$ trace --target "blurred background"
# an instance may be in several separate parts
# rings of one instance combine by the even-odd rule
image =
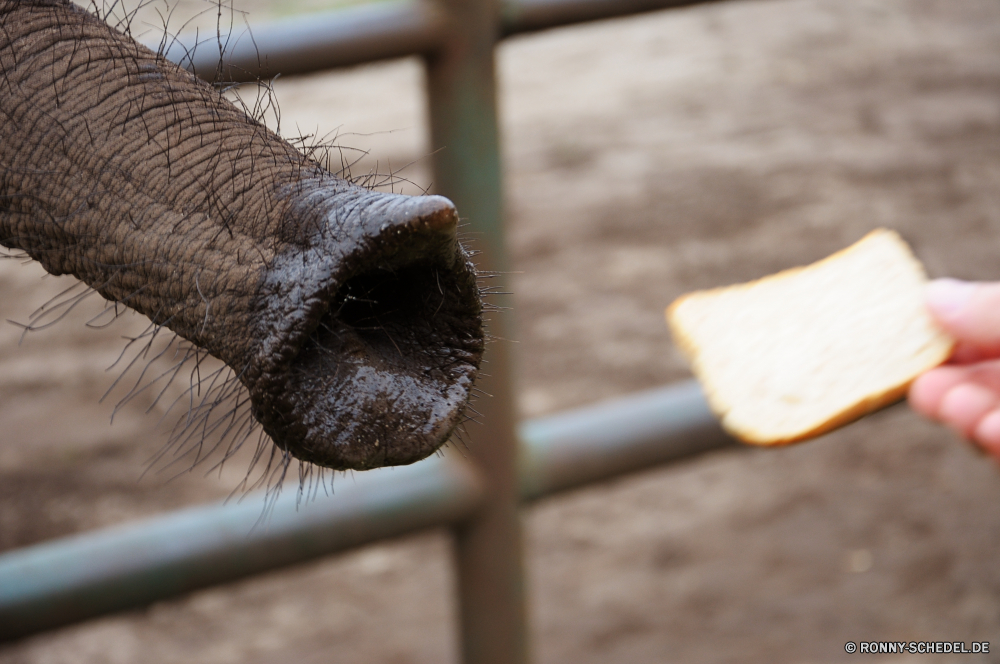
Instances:
[[[504,41],[497,54],[513,295],[497,303],[514,308],[519,411],[528,419],[689,377],[663,323],[663,308],[685,291],[745,280],[821,258],[881,225],[899,230],[934,276],[1000,279],[1000,4],[990,0],[740,0],[561,29]],[[1000,470],[944,428],[921,421],[901,404],[811,443],[774,450],[731,449],[546,500],[525,512],[533,648],[538,662],[840,662],[846,641],[977,640],[1000,640]],[[431,532],[0,646],[0,663],[456,662],[458,658],[446,535]],[[23,336],[17,326],[0,322],[0,551],[230,495],[247,466],[236,458],[220,471],[182,466],[143,474],[146,463],[165,443],[158,408],[139,397],[108,423],[115,399],[97,403],[119,373],[108,368],[145,322],[135,315],[99,331],[84,324],[103,308],[95,297],[53,328]],[[359,160],[352,172],[389,171],[407,179],[394,189],[413,194],[432,184],[420,61],[403,60],[275,82],[283,135],[329,136]],[[73,281],[43,276],[37,265],[1,260],[0,321],[21,321]],[[254,22],[336,6],[323,1],[279,2],[237,2]],[[192,24],[215,27],[214,6],[177,2],[171,28],[208,8]],[[155,4],[138,14],[132,33],[162,26]],[[926,654],[920,662],[951,661]]]

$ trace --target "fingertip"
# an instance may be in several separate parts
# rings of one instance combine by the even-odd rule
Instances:
[[[967,438],[973,438],[978,426],[985,415],[997,406],[997,396],[988,388],[972,383],[961,383],[948,390],[941,399],[937,414],[940,419],[958,431]]]
[[[961,382],[963,373],[955,368],[944,366],[930,370],[918,377],[910,386],[908,398],[911,407],[920,414],[928,418],[937,419],[942,399],[950,390]]]
[[[961,351],[970,357],[975,355],[966,352],[974,348],[980,357],[1000,357],[1000,282],[970,282],[953,279],[939,279],[928,283],[925,290],[925,306],[940,327],[960,343],[955,352]],[[964,357],[955,361],[970,361]]]
[[[949,278],[935,279],[928,283],[925,290],[925,303],[932,315],[945,326],[959,318],[974,294],[977,286],[975,283]]]

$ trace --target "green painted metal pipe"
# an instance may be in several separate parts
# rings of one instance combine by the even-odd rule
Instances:
[[[521,495],[526,502],[624,474],[685,458],[734,444],[735,440],[725,433],[708,407],[698,383],[692,380],[629,395],[628,397],[525,422],[521,427]]]
[[[586,22],[620,17],[647,12],[709,3],[717,0],[521,0],[504,3],[502,21],[503,37]]]
[[[300,500],[295,490],[283,492],[266,513],[262,493],[249,494],[242,502],[186,509],[139,522],[91,532],[0,554],[0,640],[9,640],[116,611],[142,606],[200,588],[288,566],[385,538],[393,537],[463,519],[476,509],[485,493],[478,473],[461,459],[433,457],[411,466],[391,468],[334,478],[334,495]]]
[[[522,530],[519,510],[518,441],[511,341],[515,336],[513,311],[489,312],[485,328],[493,340],[486,347],[477,387],[490,396],[475,402],[484,426],[470,427],[469,454],[486,481],[487,493],[480,510],[452,529],[461,658],[462,664],[526,664],[529,660],[527,612]],[[437,0],[450,21],[441,47],[426,56],[427,99],[435,192],[453,200],[464,220],[478,270],[489,280],[483,284],[501,293],[508,292],[509,265],[504,234],[503,191],[497,109],[495,47],[501,31],[499,0]]]
[[[216,33],[205,34],[185,33],[167,41],[164,55],[205,79],[240,82],[271,78],[279,73],[284,76],[309,73],[386,59],[409,56],[435,50],[443,42],[445,17],[435,5],[418,0],[397,0],[304,15],[255,26],[249,31],[243,26],[235,27],[232,33],[224,34],[225,53],[223,57],[225,67],[219,72],[220,50]],[[156,50],[159,44],[147,41],[147,45]]]

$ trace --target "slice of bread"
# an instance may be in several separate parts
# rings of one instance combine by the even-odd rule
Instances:
[[[687,356],[711,406],[727,431],[749,444],[772,445],[791,443],[820,435],[900,399],[917,376],[948,359],[954,343],[931,319],[924,306],[925,271],[896,232],[879,228],[847,248],[809,266],[791,269],[748,283],[692,293],[679,298],[666,310],[667,320],[677,344]]]

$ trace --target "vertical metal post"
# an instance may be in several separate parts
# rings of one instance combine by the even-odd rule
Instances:
[[[511,312],[495,313],[487,326],[493,341],[488,344],[479,387],[488,394],[475,403],[483,424],[470,424],[468,452],[487,479],[487,497],[481,510],[454,530],[462,655],[464,664],[524,664],[528,661],[527,628],[521,527],[518,509],[517,441],[509,346],[513,324]],[[480,269],[498,274],[486,283],[505,293],[508,269],[503,229],[501,171],[497,118],[494,49],[500,35],[500,8],[497,0],[438,0],[447,15],[447,37],[441,50],[427,56],[427,78],[436,192],[451,198],[467,225],[462,230],[481,253],[476,260]]]

